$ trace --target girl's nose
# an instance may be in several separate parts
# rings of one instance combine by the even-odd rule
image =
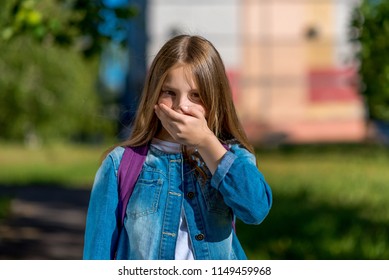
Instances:
[[[174,110],[180,113],[183,113],[183,109],[181,108],[185,107],[188,108],[190,104],[189,103],[189,99],[184,96],[183,96],[179,98],[176,98],[174,105],[173,111]]]

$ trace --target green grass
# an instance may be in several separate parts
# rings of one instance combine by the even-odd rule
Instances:
[[[238,232],[250,259],[389,259],[389,150],[379,147],[362,147],[336,146],[334,147],[304,147],[258,152],[259,166],[273,190],[274,202],[271,212],[264,222],[258,226],[250,226],[238,224]]]
[[[258,150],[259,167],[272,187],[274,199],[270,214],[260,226],[246,225],[238,221],[237,232],[243,246],[250,259],[389,259],[389,152],[388,148],[369,146],[339,146],[328,146],[285,147],[274,150]],[[15,186],[35,184],[56,185],[84,188],[90,188],[102,154],[106,147],[68,146],[59,145],[41,149],[28,149],[15,145],[0,145],[0,186]],[[0,204],[0,212],[7,213],[6,209],[10,199],[1,199]]]
[[[0,184],[7,185],[46,184],[59,184],[65,186],[85,187],[91,185],[100,162],[100,158],[105,148],[105,147],[74,146],[62,145],[55,145],[48,147],[31,149],[18,145],[0,144]]]

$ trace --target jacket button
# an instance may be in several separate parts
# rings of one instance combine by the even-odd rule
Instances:
[[[205,237],[204,234],[201,233],[201,234],[196,235],[195,238],[197,241],[201,241],[204,240]]]
[[[193,199],[195,195],[194,192],[189,192],[188,191],[187,196],[189,199]]]

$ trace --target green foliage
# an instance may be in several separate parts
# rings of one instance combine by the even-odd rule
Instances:
[[[135,16],[138,13],[135,7],[126,7],[108,8],[104,6],[100,0],[3,0],[2,7],[2,12],[4,20],[0,26],[4,29],[0,34],[2,40],[7,41],[21,35],[26,35],[41,43],[58,45],[65,47],[75,47],[88,57],[100,54],[103,47],[108,41],[112,40],[112,34],[105,34],[99,31],[99,24],[103,24],[109,19],[105,18],[101,12],[105,9],[111,11],[118,20],[127,20]],[[116,24],[115,28],[126,28]]]
[[[72,140],[103,140],[114,137],[116,122],[114,118],[110,118],[97,93],[98,55],[91,55],[96,53],[103,43],[102,37],[97,36],[93,38],[93,44],[86,45],[81,49],[77,47],[77,43],[93,36],[95,25],[91,15],[97,16],[97,10],[88,10],[94,1],[8,0],[2,2],[0,15],[0,45],[0,140],[25,141],[32,144],[49,142],[55,140],[67,141]],[[86,60],[86,54],[90,54]]]
[[[371,119],[389,121],[389,51],[389,1],[379,0],[364,0],[359,7],[355,10],[352,23],[354,30],[354,38],[359,46],[358,58],[361,62],[359,72],[361,80],[361,91],[365,97],[369,111]]]
[[[98,135],[112,135],[113,130],[108,119],[99,117],[102,113],[102,105],[99,101],[96,93],[95,84],[97,65],[96,61],[85,61],[79,53],[56,47],[48,47],[40,45],[29,38],[21,36],[6,44],[0,44],[0,51],[2,55],[0,59],[0,125],[0,139],[13,140],[41,141],[46,142],[53,139],[71,140],[77,137],[92,137]]]

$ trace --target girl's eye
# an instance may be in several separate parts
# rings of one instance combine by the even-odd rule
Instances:
[[[162,90],[161,93],[162,94],[166,95],[175,96],[175,93],[173,91],[167,90]]]
[[[201,100],[200,94],[196,92],[193,93],[192,92],[190,96],[192,100],[196,102],[200,102]]]

